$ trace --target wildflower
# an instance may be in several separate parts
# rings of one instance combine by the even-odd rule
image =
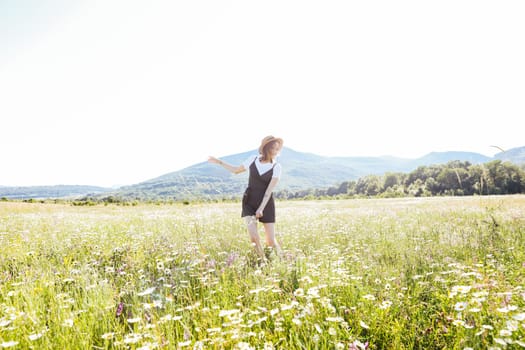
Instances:
[[[468,304],[465,302],[459,302],[457,303],[456,303],[454,308],[456,312],[457,311],[461,311],[465,310]]]
[[[510,330],[506,329],[502,329],[501,331],[500,329],[499,335],[503,337],[508,337],[512,336],[512,332]]]
[[[514,320],[520,321],[524,321],[525,319],[525,313],[518,313],[520,314],[515,314],[513,317]]]
[[[211,334],[214,333],[219,333],[221,330],[221,328],[219,327],[215,328],[209,328],[208,327],[207,332]]]
[[[300,326],[302,325],[302,321],[299,319],[294,317],[292,320],[292,321],[295,325]]]
[[[273,350],[275,349],[274,345],[270,342],[266,342],[264,345],[263,350]]]
[[[152,294],[155,290],[157,288],[153,287],[150,287],[152,288],[149,288],[137,294],[139,296],[144,296]]]
[[[451,292],[449,293],[449,297],[453,297],[457,295],[458,293],[461,294],[465,294],[469,293],[472,287],[471,286],[457,285],[458,286],[453,286]]]
[[[479,292],[474,292],[473,295],[475,298],[487,297],[489,294],[489,292],[487,291],[477,291]]]
[[[139,350],[149,350],[154,349],[158,347],[158,343],[148,343],[150,342],[146,343],[141,347],[136,349]]]
[[[133,318],[127,319],[127,322],[132,324],[137,323],[141,321],[141,318],[137,317],[135,318]]]
[[[516,306],[510,305],[509,306],[501,307],[503,308],[498,308],[497,311],[503,313],[507,313],[511,311],[515,311],[517,308]]]
[[[186,347],[190,345],[191,345],[191,341],[187,341],[183,342],[179,342],[178,344],[178,347]]]
[[[363,343],[358,340],[356,340],[350,344],[349,349],[352,350],[364,350],[368,349],[369,343],[367,342]]]
[[[164,316],[159,320],[164,321],[177,321],[182,319],[182,316],[173,316],[170,314]]]
[[[335,336],[337,333],[336,329],[332,327],[329,327],[328,333],[333,336]]]
[[[367,300],[373,301],[376,300],[375,296],[371,294],[366,294],[368,295],[364,295],[363,298]]]
[[[301,297],[304,296],[304,290],[301,288],[299,288],[295,290],[293,294],[297,297]]]
[[[240,342],[239,344],[238,342],[235,348],[241,350],[251,350],[256,348],[252,347],[249,343],[244,342]]]
[[[361,320],[360,321],[359,323],[362,328],[368,329],[370,328],[366,323]]]
[[[507,342],[503,339],[499,338],[494,338],[494,342],[500,345],[507,346]]]
[[[266,290],[266,288],[264,287],[260,288],[259,288],[252,290],[249,291],[249,294],[257,294],[261,292]]]
[[[281,308],[282,311],[290,310],[291,309],[300,304],[296,301],[292,301],[291,304],[287,305],[282,305]]]
[[[507,320],[506,323],[507,329],[512,332],[517,331],[519,326],[517,321],[513,320]]]
[[[123,342],[125,343],[123,344],[135,344],[139,342],[142,338],[142,334],[132,333],[131,334],[127,334],[124,338]]]
[[[14,341],[7,341],[9,342],[4,342],[0,344],[0,347],[5,348],[15,347],[20,342]]]
[[[266,321],[267,319],[267,317],[262,317],[253,322],[253,324],[261,324],[261,323]]]
[[[302,277],[299,281],[306,283],[312,284],[311,283],[313,282],[311,278],[307,276],[303,276],[305,277]]]
[[[37,334],[32,334],[28,337],[30,341],[34,341],[39,339],[44,335],[41,333],[35,333]]]
[[[63,300],[63,304],[62,308],[67,308],[67,304],[73,305],[74,303],[75,305],[75,300],[72,298],[68,298]]]
[[[384,310],[390,308],[390,307],[392,304],[392,302],[388,300],[384,300],[379,307],[379,308]]]
[[[62,325],[65,327],[73,327],[73,325],[74,321],[71,319],[68,319],[64,320],[64,321]]]
[[[319,288],[317,287],[313,287],[308,289],[307,294],[309,298],[319,298]]]
[[[326,321],[331,322],[344,322],[344,319],[341,317],[328,317],[327,316]]]
[[[240,313],[240,310],[238,309],[233,309],[231,310],[221,310],[219,313],[219,317],[229,317],[235,314]]]
[[[113,339],[115,335],[115,333],[114,332],[110,332],[106,333],[101,336],[103,340],[104,339],[106,340]]]
[[[123,302],[120,302],[117,307],[116,313],[116,317],[120,317],[122,314],[124,309],[124,305]]]
[[[314,326],[316,330],[319,334],[322,334],[322,330],[320,326],[318,325],[320,324],[315,323]]]
[[[497,311],[503,313],[508,313],[509,311],[510,310],[506,307],[501,307],[503,308],[497,308]]]
[[[184,331],[184,339],[187,343],[188,344],[184,345],[184,341],[183,343],[179,343],[179,346],[183,346],[187,346],[191,344],[191,341],[189,341],[191,334],[189,330],[185,328]]]
[[[238,256],[237,253],[231,253],[227,258],[226,262],[226,266],[229,267],[234,263]]]
[[[462,320],[454,320],[452,323],[453,325],[458,326],[465,326],[465,322]]]

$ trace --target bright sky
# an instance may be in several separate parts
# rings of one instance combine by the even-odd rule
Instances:
[[[491,156],[499,151],[490,145],[506,148],[525,146],[525,1],[455,0],[425,1],[308,1],[197,0],[193,1],[31,0],[0,0],[0,186],[78,184],[107,186],[135,184],[206,160],[208,155],[224,156],[257,148],[261,139],[268,134],[279,136],[294,150],[328,156],[371,156],[388,155],[415,158],[432,151],[472,151]]]

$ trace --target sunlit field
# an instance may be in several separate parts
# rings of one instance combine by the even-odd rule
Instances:
[[[277,202],[277,233],[284,252],[281,258],[267,250],[268,262],[263,263],[256,258],[241,219],[239,203],[77,207],[61,204],[0,202],[0,348],[25,349],[421,349],[525,349],[525,196],[488,197]]]

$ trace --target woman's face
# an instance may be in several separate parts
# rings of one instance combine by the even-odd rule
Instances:
[[[279,153],[281,150],[281,144],[278,142],[274,142],[270,144],[269,149],[270,154],[272,157],[272,159],[276,159],[275,158]]]

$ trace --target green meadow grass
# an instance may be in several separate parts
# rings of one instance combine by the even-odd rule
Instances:
[[[180,205],[159,205],[77,207],[57,204],[0,202],[0,349],[414,349],[525,349],[525,196],[483,197],[277,202],[277,233],[284,252],[280,259],[269,251],[270,262],[262,265],[256,258],[241,219],[239,203]]]

